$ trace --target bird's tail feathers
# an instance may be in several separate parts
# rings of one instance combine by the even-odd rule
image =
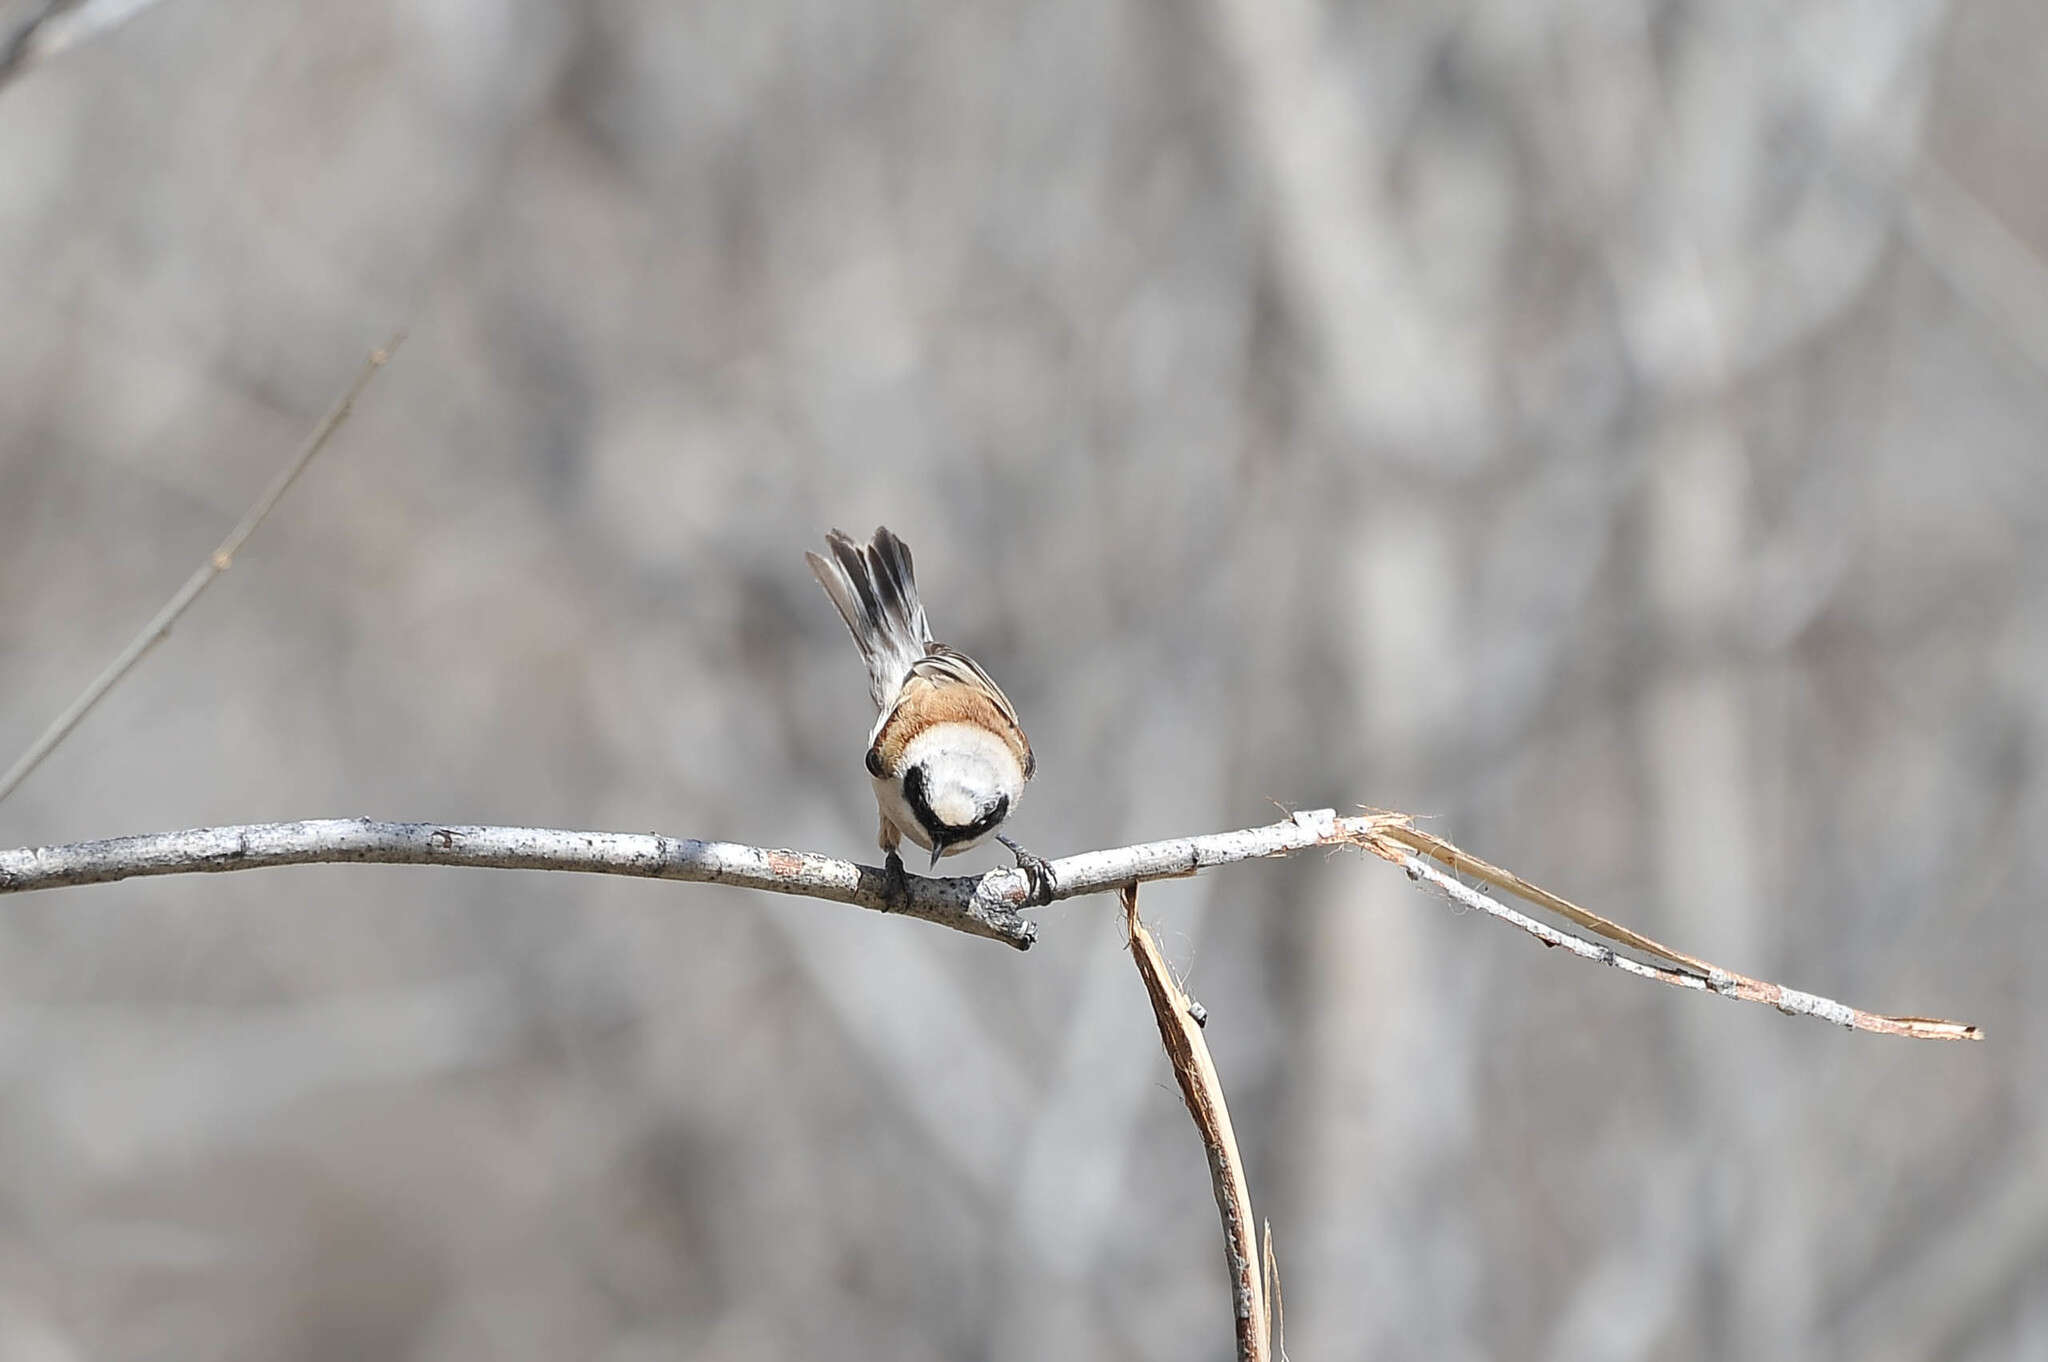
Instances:
[[[888,529],[878,526],[869,544],[861,545],[836,529],[827,536],[830,559],[811,553],[805,554],[811,569],[841,614],[862,654],[869,673],[872,694],[879,709],[886,711],[894,702],[914,664],[924,656],[933,639],[917,593],[910,549]]]

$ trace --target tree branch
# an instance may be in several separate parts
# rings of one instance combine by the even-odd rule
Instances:
[[[1535,920],[1468,887],[1403,850],[1391,855],[1373,846],[1374,852],[1404,867],[1412,879],[1427,882],[1451,902],[1480,911],[1523,930],[1547,946],[1563,946],[1577,957],[1612,966],[1634,975],[1683,988],[1714,993],[1744,1001],[1765,1003],[1789,1015],[1811,1016],[1852,1029],[1924,1039],[1951,1040],[1981,1040],[1983,1032],[1976,1026],[1934,1019],[1873,1014],[1833,1000],[1711,967],[1705,975],[1647,964]]]
[[[1022,871],[1001,868],[976,877],[912,878],[902,903],[888,901],[883,870],[814,853],[638,834],[381,822],[357,819],[230,826],[0,852],[0,893],[16,893],[158,875],[217,872],[309,863],[367,863],[577,871],[734,885],[824,899],[905,915],[1028,949],[1036,927],[1018,914],[1030,891]],[[1377,812],[1342,818],[1327,809],[1301,812],[1268,826],[1083,853],[1053,861],[1052,899],[1064,899],[1315,847],[1358,846],[1392,862],[1463,907],[1476,909],[1575,955],[1670,985],[1767,1005],[1859,1030],[1924,1039],[1981,1040],[1979,1028],[1955,1022],[1877,1014],[1730,971],[1670,949],[1560,898],[1414,827],[1407,815]],[[1666,961],[1649,965],[1527,916],[1428,865],[1423,855],[1533,900],[1599,937]]]
[[[0,87],[23,72],[30,65],[122,23],[152,4],[156,0],[41,0],[8,31],[0,32]]]
[[[901,906],[887,902],[883,870],[812,853],[655,835],[334,819],[199,829],[0,852],[0,894],[161,875],[218,872],[315,863],[465,866],[484,868],[569,871],[724,884],[825,899],[911,916],[1026,949],[1035,937],[1035,927],[1014,912],[1027,892],[1021,872],[999,871],[977,878],[910,879],[910,892]]]
[[[354,380],[209,558],[198,567],[175,594],[87,687],[0,777],[0,800],[4,800],[54,750],[98,703],[154,646],[167,637],[178,620],[208,587],[232,565],[232,559],[350,414],[355,401],[405,338],[402,330],[368,356]]]
[[[43,0],[10,30],[0,34],[0,85],[3,85],[27,66],[34,51],[38,34],[64,11],[73,7],[78,0]]]
[[[200,829],[0,852],[0,893],[26,892],[156,875],[218,872],[310,863],[363,863],[559,870],[729,884],[820,898],[907,915],[1028,949],[1036,929],[1017,914],[1029,894],[1026,877],[1012,868],[974,877],[910,878],[910,892],[902,906],[886,901],[884,871],[821,855],[653,835],[385,822],[347,818]],[[1055,900],[1100,892],[1134,882],[1191,875],[1201,868],[1346,842],[1334,813],[1324,809],[1265,827],[1087,853],[1054,861]]]
[[[1138,888],[1130,883],[1121,892],[1132,953],[1151,1002],[1166,1053],[1206,1152],[1224,1234],[1226,1266],[1231,1281],[1237,1362],[1270,1362],[1274,1355],[1270,1301],[1278,1291],[1269,1230],[1263,1260],[1242,1161],[1222,1087],[1191,1000],[1177,983],[1138,913]]]

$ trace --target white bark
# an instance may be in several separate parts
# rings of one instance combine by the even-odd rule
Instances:
[[[1037,928],[1018,914],[1029,892],[1025,875],[1017,869],[998,869],[976,877],[908,877],[908,892],[898,904],[886,899],[884,870],[810,852],[641,834],[333,819],[198,829],[0,852],[0,895],[159,875],[218,872],[315,863],[430,865],[573,871],[724,884],[836,901],[914,917],[1028,950]],[[1083,853],[1051,862],[1053,899],[1059,900],[1315,847],[1357,846],[1406,869],[1412,879],[1426,880],[1453,901],[1520,928],[1546,944],[1647,979],[1753,1002],[1856,1029],[1928,1039],[1981,1039],[1978,1028],[1958,1023],[1875,1014],[1669,953],[1700,968],[1653,966],[1529,917],[1470,888],[1414,855],[1410,842],[1447,865],[1506,875],[1440,839],[1416,832],[1405,815],[1376,813],[1343,818],[1328,809],[1302,812],[1268,826]],[[1595,933],[1639,940],[1625,929],[1566,904]],[[1527,893],[1563,902],[1530,885]]]
[[[1024,874],[1009,868],[974,877],[910,878],[908,895],[900,906],[886,901],[884,870],[814,853],[642,834],[331,819],[199,829],[0,852],[0,893],[16,893],[157,875],[219,872],[313,863],[428,865],[576,871],[725,884],[826,899],[914,917],[1028,949],[1037,929],[1016,913],[1028,893]],[[1266,827],[1085,853],[1053,862],[1057,899],[1098,892],[1129,883],[1188,875],[1200,868],[1344,842],[1351,834],[1325,809]]]

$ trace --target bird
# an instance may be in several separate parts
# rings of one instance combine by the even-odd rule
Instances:
[[[1028,881],[1027,903],[1050,903],[1055,882],[1049,864],[997,830],[1015,809],[1036,769],[1032,750],[1013,704],[983,668],[965,653],[935,640],[916,586],[910,548],[886,527],[878,527],[864,546],[836,528],[826,536],[830,557],[806,552],[806,561],[847,626],[862,656],[877,712],[865,758],[879,812],[878,842],[885,855],[889,897],[900,902],[909,889],[899,850],[905,838],[930,853],[930,865],[995,839],[1011,852]]]

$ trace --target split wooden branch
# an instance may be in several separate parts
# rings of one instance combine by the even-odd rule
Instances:
[[[1428,883],[1451,902],[1477,910],[1523,930],[1548,946],[1562,946],[1578,957],[1608,965],[1640,977],[1680,987],[1773,1006],[1787,1015],[1810,1016],[1852,1029],[1916,1038],[1944,1040],[1980,1040],[1983,1034],[1977,1026],[1929,1018],[1888,1016],[1869,1012],[1829,999],[1709,966],[1705,975],[1647,964],[1535,920],[1468,887],[1410,853],[1386,857],[1405,868],[1412,879]]]
[[[1277,1267],[1272,1256],[1269,1227],[1262,1256],[1246,1179],[1228,1107],[1193,1002],[1178,985],[1138,912],[1138,887],[1131,883],[1121,893],[1133,956],[1152,1005],[1164,1048],[1207,1155],[1215,1198],[1223,1225],[1226,1266],[1232,1287],[1237,1362],[1269,1362],[1275,1355],[1269,1303],[1277,1293]]]
[[[883,870],[813,853],[640,834],[378,822],[352,819],[221,827],[0,852],[0,893],[15,893],[157,875],[227,871],[312,863],[366,863],[562,870],[729,884],[831,900],[914,917],[1025,949],[1035,940],[1035,925],[1020,916],[1030,888],[1022,871],[1001,868],[976,877],[912,878],[901,902],[890,901]],[[1485,913],[1575,955],[1669,985],[1772,1006],[1864,1031],[1926,1039],[1980,1040],[1974,1026],[1925,1018],[1885,1016],[1746,976],[1682,954],[1546,891],[1416,828],[1405,814],[1376,812],[1344,817],[1319,809],[1262,827],[1084,853],[1051,862],[1053,899],[1064,899],[1316,847],[1358,846],[1406,869],[1458,905]],[[1603,945],[1524,915],[1428,864],[1424,857],[1534,901],[1612,945]],[[1648,964],[1616,953],[1615,944],[1650,956]]]

